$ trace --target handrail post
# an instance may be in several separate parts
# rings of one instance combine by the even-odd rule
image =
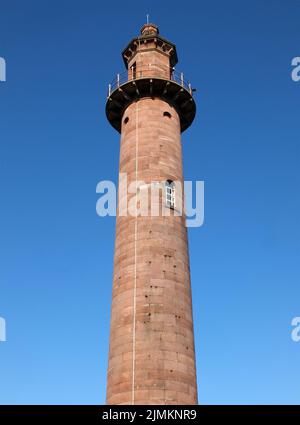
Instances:
[[[171,74],[171,79],[174,80],[175,67],[171,67],[170,76]]]
[[[189,85],[189,91],[192,96],[192,90],[191,83],[189,83],[188,87]]]
[[[181,84],[183,88],[184,85],[184,80],[183,73],[182,71],[180,75],[181,77]]]

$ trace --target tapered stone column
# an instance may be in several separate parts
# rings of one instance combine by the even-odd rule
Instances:
[[[150,202],[151,188],[155,187],[155,182],[179,182],[183,185],[181,134],[192,122],[195,114],[195,106],[191,86],[185,83],[182,74],[176,75],[173,68],[177,61],[176,47],[158,35],[158,27],[152,24],[143,26],[141,36],[133,40],[122,53],[128,72],[125,77],[118,76],[114,85],[110,86],[106,109],[107,116],[112,125],[121,133],[120,160],[119,166],[120,178],[126,176],[125,185],[128,193],[128,215],[117,216],[114,267],[107,393],[107,404],[197,404],[197,392],[193,324],[187,232],[184,214],[177,215],[181,197],[180,193],[175,193],[175,205],[169,203],[165,200],[163,183],[159,199],[160,209],[158,215],[153,215]],[[140,205],[133,202],[137,193],[140,197],[149,195],[148,215],[138,215]],[[122,207],[125,200],[124,193],[121,199]]]

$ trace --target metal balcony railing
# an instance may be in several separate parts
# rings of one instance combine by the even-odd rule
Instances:
[[[150,64],[147,66],[142,66],[144,67],[137,66],[136,69],[131,68],[124,72],[117,75],[115,79],[109,84],[108,91],[108,97],[115,90],[125,83],[136,80],[142,78],[161,78],[175,82],[184,88],[192,95],[193,91],[191,84],[184,79],[184,74],[181,72],[179,72],[173,68],[167,67],[166,68],[159,65]]]

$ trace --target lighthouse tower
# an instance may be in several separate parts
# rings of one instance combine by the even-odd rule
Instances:
[[[119,205],[116,223],[116,231],[108,372],[107,385],[107,404],[197,404],[197,391],[188,244],[184,213],[178,213],[182,197],[176,183],[183,183],[181,133],[190,126],[194,118],[196,109],[191,85],[186,83],[182,73],[177,73],[174,68],[178,60],[175,45],[161,36],[156,25],[148,23],[142,27],[140,36],[132,39],[122,53],[127,72],[119,74],[110,86],[106,106],[106,115],[112,126],[121,134],[119,172],[119,191],[125,175],[125,193],[119,194]],[[146,193],[151,197],[151,189],[158,181],[160,185],[160,203],[159,214],[154,214],[150,204],[146,214],[140,214],[140,205],[135,205],[135,213],[124,213],[124,207],[120,212],[120,204],[133,205],[132,201],[137,194]]]

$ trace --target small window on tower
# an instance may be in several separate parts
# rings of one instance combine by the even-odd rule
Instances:
[[[127,124],[129,120],[129,119],[127,116],[124,120],[124,124]]]
[[[136,79],[136,62],[134,62],[131,67],[131,75],[132,79]]]
[[[165,184],[165,188],[166,192],[165,191],[166,199],[166,203],[169,208],[174,209],[175,207],[175,184],[173,181],[169,180],[167,180]]]
[[[171,114],[168,112],[166,111],[162,114],[165,116],[169,118],[171,118]]]

